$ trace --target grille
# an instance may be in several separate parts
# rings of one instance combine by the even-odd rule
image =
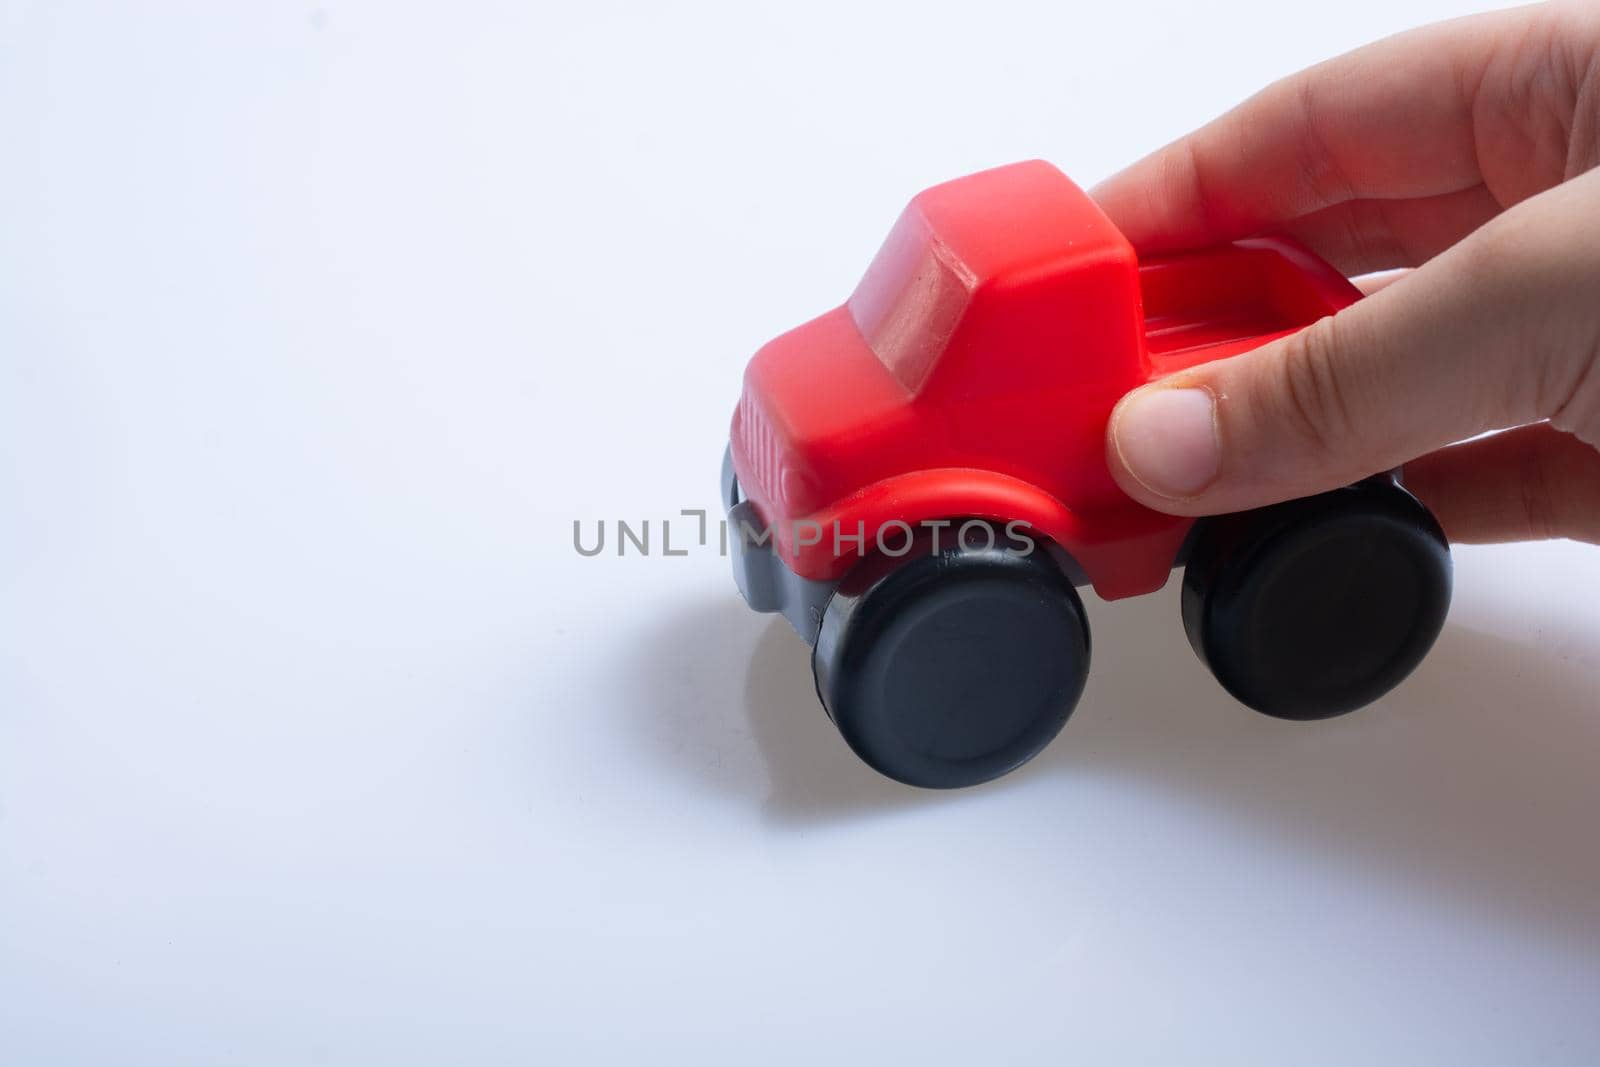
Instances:
[[[758,406],[747,393],[741,397],[739,408],[739,444],[761,496],[775,504],[781,504],[782,474],[781,456],[776,438]]]

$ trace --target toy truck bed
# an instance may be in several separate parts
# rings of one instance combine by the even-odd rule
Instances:
[[[1234,355],[1287,335],[1352,302],[1357,296],[1346,280],[1319,259],[1281,241],[1246,241],[1216,249],[1149,261],[1139,268],[1145,336],[1153,377],[1163,377],[1178,370]]]

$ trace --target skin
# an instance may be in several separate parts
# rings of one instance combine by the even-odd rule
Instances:
[[[1288,338],[1135,391],[1119,404],[1108,427],[1107,459],[1121,487],[1151,508],[1184,516],[1231,512],[1321,492],[1403,464],[1407,485],[1432,508],[1453,541],[1484,542],[1565,537],[1600,543],[1600,116],[1600,3],[1580,0],[1542,4],[1450,21],[1390,38],[1292,76],[1100,185],[1093,195],[1142,254],[1195,248],[1266,232],[1295,236],[1349,276],[1405,268],[1355,305]]]

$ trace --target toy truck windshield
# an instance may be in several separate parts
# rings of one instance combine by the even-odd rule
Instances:
[[[902,215],[846,306],[871,351],[909,392],[917,393],[948,342],[971,299],[977,280],[974,274],[938,236],[930,232],[926,217],[913,209]]]

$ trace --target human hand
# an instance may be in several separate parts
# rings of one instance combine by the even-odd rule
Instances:
[[[1494,541],[1568,537],[1600,543],[1600,172],[1600,8],[1581,0],[1469,17],[1402,34],[1294,75],[1098,186],[1092,194],[1142,254],[1204,246],[1269,231],[1295,236],[1348,275],[1415,267],[1337,315],[1254,351],[1178,374],[1130,394],[1114,410],[1108,431],[1108,462],[1122,488],[1161,512],[1192,515],[1232,512],[1324,491],[1404,463],[1406,484],[1430,506],[1453,541]],[[1455,445],[1492,429],[1507,432]]]

